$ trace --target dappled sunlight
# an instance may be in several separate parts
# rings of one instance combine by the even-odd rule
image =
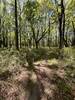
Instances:
[[[53,65],[51,64],[55,64],[58,65],[59,61],[58,59],[51,59],[53,60],[48,60],[48,64]]]
[[[75,0],[0,0],[0,100],[75,100]]]
[[[39,100],[37,99],[42,100],[47,100],[51,99],[55,100],[56,96],[57,93],[57,97],[58,96],[56,100],[60,100],[61,96],[60,97],[59,89],[61,89],[59,81],[60,79],[62,83],[62,87],[64,90],[64,94],[65,92],[65,88],[69,88],[67,87],[64,88],[63,83],[63,81],[65,81],[67,85],[69,81],[69,83],[71,83],[69,78],[70,74],[71,74],[73,80],[74,80],[72,74],[74,74],[73,72],[71,73],[66,69],[69,68],[69,70],[73,70],[68,67],[64,67],[69,65],[66,65],[64,66],[65,63],[63,59],[62,61],[59,59],[55,59],[55,58],[48,60],[42,60],[44,59],[34,62],[33,66],[31,70],[28,70],[29,65],[26,65],[26,61],[25,60],[25,64],[20,61],[21,60],[23,59],[20,59],[22,55],[21,53],[21,55],[16,52],[14,53],[11,52],[10,54],[8,55],[6,57],[2,54],[5,58],[5,61],[8,57],[9,55],[10,56],[10,57],[11,63],[9,62],[8,66],[7,64],[7,69],[5,70],[9,70],[10,73],[11,71],[11,76],[9,75],[7,76],[7,80],[6,78],[4,82],[3,78],[1,81],[0,79],[1,89],[0,93],[3,95],[0,95],[0,96],[4,96],[3,97],[8,99],[5,100],[10,100],[10,98],[12,99],[19,98],[21,100]],[[1,74],[0,73],[0,77],[6,77],[4,76],[6,72]],[[75,97],[74,92],[75,90],[73,89],[72,88],[73,93],[69,95],[71,96],[74,95]],[[68,94],[68,93],[66,93],[66,95],[69,99]],[[10,55],[11,54],[13,54],[11,56]],[[4,85],[4,86],[2,85],[3,83]],[[73,84],[72,87],[74,86]],[[16,62],[17,61],[19,62]],[[6,92],[3,92],[4,91]],[[62,91],[61,92],[62,94]]]

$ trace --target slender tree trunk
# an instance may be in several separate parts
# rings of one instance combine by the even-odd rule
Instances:
[[[37,50],[39,45],[39,44],[40,43],[36,41],[35,43],[36,47]]]
[[[8,30],[6,28],[6,46],[8,49]]]
[[[73,21],[72,20],[73,32],[73,37],[72,42],[72,46],[75,46],[75,26]]]
[[[17,0],[15,0],[15,43],[17,51],[19,48],[18,35],[18,22],[17,9]]]
[[[62,18],[61,17],[63,16],[59,15],[59,29],[60,41],[59,48],[62,49],[63,48],[63,44],[62,46],[63,43],[63,39],[62,28]]]
[[[58,17],[59,17],[59,27],[60,39],[60,43],[59,47],[61,50],[64,46],[64,38],[65,26],[65,10],[63,2],[63,0],[61,0],[61,12]]]
[[[18,33],[19,31],[19,41],[20,49],[22,47],[21,43],[21,39],[22,27],[22,16],[21,18],[22,13],[21,8],[20,1],[18,0],[19,12],[19,24],[18,22],[19,26],[18,24],[19,29]]]
[[[21,44],[21,31],[20,34],[20,49],[22,47]]]
[[[35,43],[36,49],[38,48],[38,44],[37,39],[35,35],[35,30],[32,23],[31,24],[31,28],[33,35],[33,43]]]
[[[2,30],[2,16],[0,14],[0,49],[2,45],[2,32],[1,34]],[[2,1],[0,0],[0,5]],[[1,6],[0,8],[1,10]]]
[[[0,49],[2,44],[1,32],[1,16],[0,18]]]
[[[64,40],[65,44],[65,48],[66,47],[70,46],[68,44],[68,40],[67,31],[66,33],[66,37],[65,35],[66,39]]]
[[[21,16],[19,16],[19,35],[20,33],[19,37],[20,41],[19,40],[20,44],[20,49],[22,45],[21,44],[21,35],[22,31],[21,28],[22,30],[21,22],[22,18],[21,20]]]
[[[48,28],[49,26],[48,35],[48,41],[47,39],[48,44],[47,42],[49,49],[50,47],[50,17],[49,19],[49,23]]]

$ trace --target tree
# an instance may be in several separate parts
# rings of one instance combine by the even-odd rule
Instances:
[[[17,14],[18,16],[17,11],[17,0],[15,0],[15,39],[16,49],[19,49],[19,45],[18,38],[18,18]]]
[[[73,21],[72,20],[73,31],[73,35],[72,46],[75,46],[75,25]]]
[[[0,48],[2,43],[1,32],[1,26],[2,18],[1,20],[2,15],[1,17],[1,10],[0,13]],[[1,0],[0,1],[0,10],[1,8]]]
[[[49,46],[47,47],[54,46],[58,46],[58,44],[60,48],[62,48],[70,45],[74,46],[74,32],[75,24],[74,26],[75,16],[74,12],[75,10],[75,4],[74,0],[68,0],[70,1],[64,0],[29,0],[25,1],[19,0],[15,0],[15,3],[14,0],[8,1],[10,0],[0,0],[0,20],[0,47],[9,47],[16,46],[16,47],[18,50],[20,46],[21,47],[25,46],[31,48],[31,47],[35,47],[37,48],[41,46]],[[15,31],[14,33],[14,29],[15,27]]]
[[[25,13],[26,17],[27,20],[30,25],[30,26],[32,33],[32,37],[35,43],[36,48],[38,48],[39,43],[42,39],[42,37],[43,39],[46,34],[48,30],[49,29],[45,29],[41,34],[41,36],[39,33],[40,31],[37,26],[36,28],[37,24],[38,26],[42,23],[39,22],[41,22],[41,18],[39,14],[40,14],[39,11],[39,6],[38,2],[34,1],[32,1],[28,0],[25,5],[24,8]],[[41,27],[41,26],[40,25],[40,27]]]

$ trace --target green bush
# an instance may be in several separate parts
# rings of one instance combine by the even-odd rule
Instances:
[[[72,90],[70,85],[63,79],[56,75],[54,77],[54,81],[58,89],[58,92],[60,99],[62,96],[62,100],[74,100],[74,96],[72,94],[71,90]]]
[[[58,59],[59,57],[59,49],[54,49],[56,48],[52,49],[44,48],[40,48],[38,49],[32,49],[31,51],[34,57],[34,61],[40,60],[44,59],[42,60],[46,59],[44,60],[49,59],[55,58]]]

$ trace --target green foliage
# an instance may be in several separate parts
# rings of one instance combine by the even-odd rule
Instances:
[[[69,48],[64,48],[64,53],[65,57],[70,58],[73,60],[75,57],[75,47],[67,47]]]
[[[0,73],[4,72],[4,71],[12,69],[17,66],[18,67],[25,64],[26,62],[26,54],[25,56],[24,52],[19,53],[21,52],[19,51],[18,51],[14,49],[15,50],[11,49],[12,50],[9,49],[5,50],[7,49],[2,50],[4,49],[0,50]]]
[[[55,49],[42,48],[38,48],[40,49],[32,49],[32,52],[34,57],[34,61],[45,59],[48,60],[46,59],[58,58],[59,56],[59,50],[54,48]]]
[[[26,18],[29,22],[34,23],[35,18],[36,19],[38,12],[37,13],[39,5],[37,1],[32,1],[28,0],[25,5],[24,7],[24,11],[26,16]]]
[[[61,69],[61,65],[59,64],[58,66],[58,63],[63,62],[63,70],[64,70],[66,74],[64,78],[64,79],[59,77],[59,76],[56,75],[56,73],[54,77],[52,77],[52,82],[54,83],[51,83],[57,87],[57,91],[60,98],[62,97],[62,100],[73,100],[73,95],[71,93],[71,84],[68,84],[69,81],[69,83],[73,81],[74,83],[75,81],[74,82],[75,78],[75,64],[72,58],[72,63],[70,57],[71,56],[72,56],[72,54],[69,53],[71,53],[75,53],[70,51],[73,50],[74,52],[75,48],[65,48],[64,51],[65,55],[70,55],[67,57],[68,56],[64,56],[66,60],[61,61],[60,59],[52,59],[55,58],[59,58],[60,54],[59,56],[60,49],[58,48],[44,48],[34,49],[24,48],[22,49],[21,49],[18,51],[14,49],[0,49],[0,71],[1,69],[0,74],[0,79],[4,81],[9,78],[10,75],[11,77],[11,72],[9,72],[9,70],[14,68],[17,69],[18,69],[18,67],[19,65],[22,69],[22,66],[28,68],[29,72],[35,71],[34,70],[35,66],[34,61],[40,60],[44,60],[44,59],[48,61],[48,65],[50,66],[46,66],[50,68],[50,70],[53,70],[55,74],[55,72],[55,70]],[[29,91],[33,91],[32,90],[35,86],[36,84],[37,83],[32,80],[28,80],[27,88]],[[27,63],[25,62],[28,62],[28,66],[24,65]],[[56,99],[59,100],[61,99]],[[74,54],[73,55],[74,58]],[[65,63],[65,67],[64,65]]]
[[[33,54],[29,49],[26,53],[26,59],[29,67],[28,68],[29,70],[33,70],[34,68],[33,61],[34,63],[34,58]]]
[[[55,84],[57,85],[59,93],[59,97],[62,97],[62,100],[73,100],[74,98],[72,94],[71,95],[72,91],[71,93],[71,88],[69,84],[67,84],[65,80],[61,78],[56,75],[55,76]]]

